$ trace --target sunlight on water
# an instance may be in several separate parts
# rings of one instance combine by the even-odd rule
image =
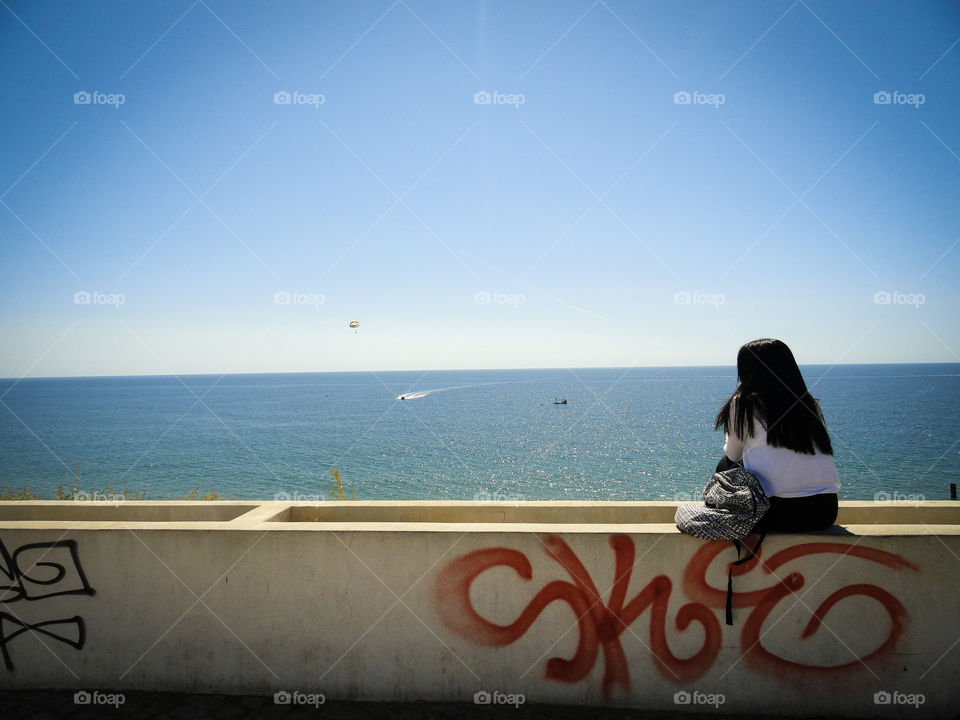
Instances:
[[[643,500],[695,499],[722,452],[723,436],[713,430],[714,415],[736,385],[733,368],[638,368],[625,373],[622,369],[335,373],[214,376],[51,379],[0,381],[10,411],[0,414],[0,486],[29,487],[49,499],[59,483],[71,488],[77,476],[83,488],[140,490],[151,498],[181,497],[195,487],[240,499],[271,499],[277,496],[329,499],[329,469],[339,468],[346,490],[366,499]],[[872,499],[877,492],[922,494],[928,499],[946,499],[949,483],[960,477],[960,457],[954,444],[960,435],[960,365],[871,365],[804,368],[812,393],[821,400],[836,451],[844,499]],[[554,398],[568,398],[568,405],[554,405]]]

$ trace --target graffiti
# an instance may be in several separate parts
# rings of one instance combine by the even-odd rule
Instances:
[[[553,658],[547,661],[546,677],[568,683],[582,680],[593,669],[601,647],[604,659],[603,692],[609,696],[616,688],[629,693],[630,681],[627,661],[619,636],[650,606],[650,647],[662,674],[678,682],[692,680],[704,674],[712,665],[719,651],[721,640],[721,628],[715,614],[702,603],[689,603],[679,609],[675,621],[678,630],[684,631],[695,621],[702,626],[705,634],[702,647],[690,658],[682,659],[673,655],[667,642],[666,623],[667,604],[672,590],[672,581],[665,575],[656,576],[631,600],[625,604],[635,556],[634,543],[627,535],[610,536],[609,542],[615,553],[615,581],[611,589],[609,603],[605,604],[589,574],[576,555],[560,537],[550,536],[542,541],[547,554],[562,566],[573,582],[553,581],[542,588],[512,624],[504,626],[487,621],[473,607],[468,593],[473,580],[486,570],[498,566],[509,566],[524,580],[532,579],[532,565],[522,552],[505,548],[492,548],[471,553],[451,562],[439,574],[435,588],[435,600],[440,617],[451,630],[479,645],[500,646],[510,644],[523,636],[546,606],[558,599],[566,602],[578,619],[579,639],[576,651],[571,659]]]
[[[477,550],[452,561],[438,573],[434,587],[434,604],[443,623],[454,633],[478,646],[503,647],[523,637],[547,606],[556,601],[566,602],[576,617],[579,635],[575,653],[569,658],[552,657],[546,663],[545,678],[567,683],[582,681],[593,669],[602,650],[604,665],[602,689],[606,697],[616,690],[630,693],[629,665],[619,637],[650,607],[648,647],[662,676],[678,684],[699,678],[711,669],[721,649],[722,629],[715,610],[725,608],[726,590],[707,584],[707,570],[718,555],[732,546],[727,542],[707,542],[692,556],[683,573],[682,590],[690,602],[679,607],[673,623],[681,633],[695,622],[704,630],[702,645],[690,658],[677,658],[668,644],[667,605],[674,585],[667,575],[657,575],[627,603],[626,598],[634,565],[635,547],[631,537],[616,533],[608,539],[614,554],[614,582],[606,604],[584,565],[565,541],[554,535],[540,541],[546,553],[564,569],[571,581],[553,580],[540,589],[512,623],[499,625],[482,616],[471,603],[470,588],[475,579],[493,567],[510,567],[522,580],[532,580],[532,565],[526,554],[503,546]],[[891,652],[904,628],[908,616],[902,604],[892,594],[877,586],[864,583],[846,586],[832,594],[815,609],[800,639],[813,637],[832,608],[844,599],[858,595],[874,599],[889,613],[891,625],[887,638],[872,652],[842,665],[823,667],[805,665],[776,655],[762,645],[761,627],[774,608],[804,585],[804,577],[796,571],[764,588],[734,594],[734,608],[754,608],[742,627],[740,643],[747,666],[757,672],[781,672],[786,667],[803,674],[830,672],[864,665],[869,659]],[[784,549],[764,561],[760,548],[748,562],[732,568],[735,576],[743,576],[761,565],[767,575],[797,558],[826,553],[859,558],[895,569],[918,569],[898,555],[876,549],[841,543],[803,543]]]
[[[740,640],[744,660],[748,667],[757,672],[798,679],[827,674],[846,669],[869,669],[868,661],[890,653],[904,629],[908,618],[906,609],[891,593],[873,584],[862,583],[845,586],[831,594],[815,609],[800,636],[800,640],[807,640],[817,633],[831,609],[842,600],[856,596],[872,598],[886,611],[890,620],[890,627],[886,637],[875,650],[863,656],[852,655],[850,662],[828,666],[811,665],[792,661],[766,649],[762,643],[761,627],[777,604],[804,586],[806,578],[798,572],[793,572],[765,588],[733,594],[733,608],[753,607],[742,629]],[[835,542],[813,542],[794,545],[775,553],[767,560],[762,560],[762,548],[758,548],[754,557],[742,565],[733,567],[733,576],[747,574],[759,564],[768,576],[785,564],[803,557],[821,554],[835,554],[843,557],[863,559],[896,570],[919,571],[916,566],[898,555],[874,548]],[[727,591],[709,585],[706,580],[706,573],[713,560],[730,545],[723,542],[710,542],[700,548],[690,560],[684,572],[683,586],[686,596],[712,608],[724,608]]]
[[[24,544],[11,553],[0,539],[0,603],[6,606],[21,601],[37,601],[64,595],[94,595],[95,591],[89,584],[81,566],[76,541],[70,540]],[[7,671],[15,669],[8,648],[13,639],[27,632],[40,633],[78,649],[82,649],[85,639],[85,625],[82,617],[77,615],[68,618],[52,619],[34,623],[25,622],[11,613],[0,611],[0,649]]]

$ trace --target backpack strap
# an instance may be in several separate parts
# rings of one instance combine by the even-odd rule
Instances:
[[[750,550],[750,555],[741,559],[741,540],[732,540],[737,551],[738,559],[730,564],[728,571],[728,582],[725,611],[726,611],[726,624],[733,626],[732,607],[733,588],[732,583],[732,571],[734,566],[741,565],[754,558],[762,543],[766,534],[766,529],[765,524],[761,523],[760,534],[759,539]]]

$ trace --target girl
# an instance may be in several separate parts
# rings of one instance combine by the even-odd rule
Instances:
[[[776,339],[759,339],[743,345],[738,352],[737,365],[739,386],[716,416],[715,428],[723,427],[726,436],[724,456],[717,468],[718,473],[740,463],[757,478],[772,503],[764,520],[768,530],[799,531],[824,529],[833,525],[837,517],[839,480],[834,462],[832,446],[818,402],[809,393],[794,357],[787,345]]]

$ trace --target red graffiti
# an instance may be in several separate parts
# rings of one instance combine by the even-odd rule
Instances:
[[[891,651],[905,628],[908,615],[904,607],[891,593],[875,585],[864,583],[848,585],[831,594],[814,610],[800,637],[801,641],[812,637],[819,629],[829,611],[839,602],[854,595],[868,597],[878,602],[888,614],[891,622],[887,636],[875,650],[863,657],[853,655],[848,663],[829,666],[808,665],[783,658],[767,650],[762,643],[761,627],[775,606],[785,598],[803,587],[806,579],[800,573],[794,572],[763,589],[733,593],[733,608],[754,607],[743,626],[740,641],[744,662],[755,671],[783,677],[799,678],[812,675],[818,676],[844,669],[867,667],[868,661]],[[842,557],[854,557],[877,563],[892,569],[919,571],[916,566],[898,555],[873,548],[836,542],[815,542],[795,545],[778,552],[766,560],[762,560],[762,547],[749,562],[733,567],[733,576],[743,575],[760,565],[765,574],[771,574],[786,563],[805,556],[820,554],[836,554]],[[705,573],[717,555],[730,547],[727,542],[711,542],[700,548],[687,565],[682,582],[685,595],[712,608],[723,608],[726,601],[726,590],[709,586]]]
[[[630,693],[630,677],[627,659],[620,641],[621,634],[649,607],[650,650],[662,675],[676,684],[699,678],[712,668],[721,647],[722,630],[714,610],[725,607],[726,590],[708,585],[705,574],[716,557],[731,546],[728,542],[708,542],[695,553],[684,570],[682,588],[691,602],[679,608],[674,625],[683,632],[695,621],[704,628],[702,647],[690,658],[679,658],[671,652],[667,639],[667,606],[674,583],[665,575],[656,576],[629,602],[625,601],[634,565],[635,547],[631,537],[617,533],[608,539],[615,556],[615,579],[606,604],[587,570],[564,540],[552,535],[541,541],[546,553],[563,567],[572,582],[557,579],[542,587],[511,624],[499,625],[481,616],[473,606],[469,591],[475,579],[489,569],[500,566],[512,568],[523,580],[532,580],[532,565],[524,552],[500,547],[477,550],[454,560],[439,572],[434,587],[434,601],[440,618],[449,629],[476,645],[497,647],[509,645],[523,636],[548,605],[558,600],[567,603],[577,619],[578,645],[571,659],[553,657],[547,660],[545,678],[570,683],[584,679],[592,670],[602,649],[604,659],[603,692],[608,696],[616,689]],[[805,577],[794,571],[766,588],[733,593],[734,608],[754,607],[743,626],[740,641],[745,663],[756,671],[781,673],[786,667],[801,675],[829,672],[857,666],[892,650],[908,618],[903,605],[890,593],[872,584],[852,584],[833,593],[815,609],[800,638],[813,637],[834,605],[854,595],[875,599],[890,615],[891,626],[885,641],[865,657],[856,657],[847,664],[825,667],[805,665],[775,655],[762,645],[761,626],[777,604],[803,586]],[[734,576],[743,576],[760,565],[768,575],[789,562],[808,555],[830,553],[869,560],[896,570],[918,568],[898,555],[872,548],[833,542],[816,542],[791,546],[763,560],[759,548],[749,562],[733,567]]]
[[[522,637],[544,609],[557,599],[566,602],[576,616],[579,630],[578,645],[572,659],[552,658],[547,662],[546,678],[565,682],[575,682],[583,679],[593,668],[601,647],[604,655],[603,691],[607,696],[616,688],[629,693],[630,681],[627,661],[619,636],[650,606],[650,648],[663,675],[677,682],[685,682],[701,676],[711,667],[719,651],[721,640],[721,628],[715,614],[702,603],[690,603],[679,608],[675,621],[678,630],[685,631],[693,621],[700,623],[705,633],[703,645],[697,653],[686,659],[676,657],[669,648],[666,632],[666,613],[673,582],[665,575],[658,575],[630,601],[625,603],[636,551],[629,536],[617,534],[608,539],[615,553],[615,578],[608,605],[604,603],[591,577],[577,556],[561,538],[549,535],[542,543],[548,555],[563,567],[573,582],[551,581],[537,593],[514,622],[508,625],[497,625],[484,618],[474,609],[469,596],[471,584],[482,572],[497,566],[509,566],[524,580],[532,579],[532,566],[525,554],[506,548],[492,548],[475,551],[453,561],[440,572],[434,587],[436,607],[443,622],[457,634],[478,645],[495,646],[507,645]]]

